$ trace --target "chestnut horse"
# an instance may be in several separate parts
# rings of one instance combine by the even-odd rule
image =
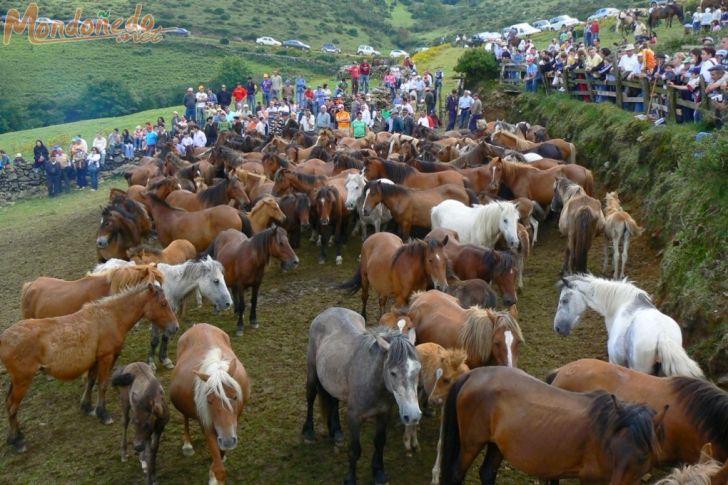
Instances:
[[[32,382],[34,375],[41,369],[58,380],[73,380],[87,373],[86,387],[81,403],[81,409],[88,414],[97,416],[105,425],[113,422],[105,407],[105,394],[111,375],[111,370],[122,349],[126,335],[143,316],[171,336],[178,328],[178,323],[160,285],[154,283],[135,286],[115,295],[86,304],[77,312],[58,317],[39,319],[25,319],[14,324],[0,334],[0,358],[11,379],[6,402],[9,424],[9,432],[7,442],[19,452],[26,450],[17,418],[18,409]],[[98,380],[98,400],[95,410],[91,404],[91,393]]]
[[[380,316],[383,314],[387,301],[392,296],[395,300],[395,305],[400,308],[405,306],[413,292],[426,289],[430,284],[439,289],[447,289],[446,268],[448,262],[443,249],[448,240],[447,236],[441,241],[431,240],[427,242],[418,240],[405,245],[397,235],[381,232],[372,235],[362,244],[360,266],[352,278],[336,288],[350,290],[352,294],[361,289],[362,310],[361,314],[366,320],[366,309],[370,284],[378,292]]]
[[[588,252],[595,237],[604,231],[605,223],[600,201],[587,195],[581,186],[563,177],[557,177],[554,182],[554,193],[551,205],[553,211],[561,210],[558,224],[560,233],[568,238],[562,270],[562,274],[579,273],[587,273]]]
[[[641,235],[644,229],[637,224],[628,212],[624,211],[621,206],[617,192],[610,192],[606,194],[604,211],[605,221],[605,242],[604,261],[602,272],[606,273],[608,269],[609,244],[611,241],[613,248],[613,255],[614,279],[625,277],[625,267],[628,257],[630,242],[631,238]],[[621,271],[619,267],[620,249],[620,240],[622,244],[621,257]]]
[[[503,365],[516,368],[521,344],[525,342],[519,325],[510,313],[472,307],[466,310],[462,308],[456,298],[436,290],[431,291],[415,293],[411,298],[411,303],[407,312],[415,329],[417,343],[434,342],[450,349],[464,348],[467,355],[466,364],[471,368],[490,365]]]
[[[289,241],[292,248],[297,250],[300,246],[301,230],[310,228],[310,202],[307,194],[298,193],[286,195],[277,199],[278,205],[285,216],[285,220],[282,226],[287,232],[289,236]]]
[[[23,285],[21,295],[21,311],[24,319],[57,317],[77,312],[85,304],[141,284],[162,283],[164,279],[162,274],[156,267],[144,265],[113,269],[97,274],[89,274],[78,280],[70,281],[47,277],[40,277]]]
[[[176,190],[166,197],[166,202],[172,206],[187,210],[191,212],[221,205],[233,205],[238,208],[241,209],[250,204],[250,200],[241,182],[234,176],[221,181],[215,185],[203,191],[195,193],[185,190]]]
[[[148,246],[139,246],[132,248],[127,251],[127,255],[129,259],[137,264],[162,263],[173,265],[181,264],[188,260],[196,257],[197,252],[193,244],[184,239],[179,239],[171,242],[166,248],[162,249],[155,248]]]
[[[243,336],[243,319],[245,308],[244,292],[248,287],[252,288],[250,319],[251,328],[259,328],[256,314],[258,293],[266,268],[272,256],[281,261],[281,266],[284,271],[291,269],[298,265],[299,259],[289,245],[285,230],[275,225],[256,234],[250,239],[238,231],[230,229],[221,232],[213,241],[209,248],[205,252],[223,265],[225,269],[225,281],[231,291],[235,305],[235,311],[237,315],[237,336]]]
[[[490,192],[495,192],[502,182],[516,197],[524,197],[535,201],[544,206],[550,205],[553,195],[553,182],[558,175],[563,176],[582,186],[586,194],[591,196],[593,192],[593,177],[591,171],[579,165],[569,164],[561,165],[545,170],[541,170],[522,163],[508,162],[499,158],[494,158],[487,167],[492,170],[493,186],[497,189]]]
[[[212,462],[209,472],[209,483],[224,484],[226,477],[224,464],[225,452],[235,448],[238,441],[237,431],[239,418],[250,398],[251,386],[246,370],[232,349],[229,336],[217,327],[204,323],[198,323],[187,330],[179,339],[177,347],[177,363],[170,379],[170,399],[182,415],[184,420],[183,443],[182,451],[185,456],[190,456],[194,453],[189,430],[189,419],[196,419],[199,423],[212,457]]]
[[[556,369],[545,380],[556,387],[575,392],[585,392],[603,390],[614,394],[622,400],[644,402],[655,410],[660,410],[667,404],[669,409],[664,422],[665,438],[656,452],[659,464],[694,463],[699,459],[701,446],[708,442],[712,443],[715,458],[721,461],[728,459],[728,410],[728,394],[707,381],[688,377],[657,377],[617,365],[594,359],[581,359]]]
[[[728,481],[728,461],[722,464],[713,459],[712,447],[712,443],[706,443],[701,450],[701,455],[697,464],[693,465],[685,466],[680,469],[673,469],[672,473],[665,478],[658,481],[653,485],[693,485],[697,484],[706,485],[725,485]]]
[[[369,180],[384,178],[392,180],[396,184],[400,184],[410,188],[421,189],[435,188],[447,184],[452,184],[464,186],[464,176],[456,172],[452,171],[429,173],[423,173],[412,167],[406,164],[389,161],[378,158],[369,158],[364,161],[363,175]]]
[[[124,259],[126,255],[126,250],[135,245],[139,244],[144,236],[151,234],[152,228],[152,222],[145,207],[125,194],[114,195],[110,204],[102,210],[102,216],[96,239],[97,260],[101,262],[114,258]]]
[[[269,227],[272,223],[281,224],[286,221],[286,216],[279,206],[275,198],[271,196],[265,196],[257,201],[249,213],[244,213],[250,222],[253,235]]]
[[[147,163],[133,169],[129,172],[125,172],[124,176],[129,186],[136,185],[140,185],[145,186],[151,178],[157,177],[163,175],[164,171],[164,161],[154,158]]]
[[[330,228],[330,237],[334,237],[334,242],[336,249],[336,264],[339,265],[344,261],[341,255],[341,247],[346,236],[347,225],[349,213],[345,206],[346,198],[346,189],[341,180],[334,180],[331,184],[319,188],[315,193],[315,210],[318,216],[319,228],[322,237],[320,248],[319,264],[325,263],[326,259],[326,249],[328,238],[325,233],[325,230]]]
[[[493,142],[510,149],[517,150],[524,153],[535,153],[542,156],[542,157],[566,161],[571,164],[576,163],[576,149],[573,144],[562,139],[552,139],[537,143],[526,140],[508,132],[496,130],[491,137]]]
[[[218,206],[194,212],[190,212],[173,207],[153,194],[149,193],[146,195],[156,227],[159,241],[164,247],[177,239],[186,239],[192,243],[198,252],[204,251],[221,231],[230,228],[240,231],[245,227],[242,215],[239,211],[229,206]]]
[[[367,216],[381,203],[388,209],[399,226],[399,232],[403,239],[409,238],[412,226],[427,228],[431,227],[431,209],[447,199],[454,199],[468,206],[472,201],[470,195],[461,184],[447,184],[428,189],[416,190],[400,185],[386,183],[376,180],[369,182],[365,188],[366,194],[362,209],[363,215]]]
[[[605,392],[575,393],[552,387],[518,369],[499,367],[484,367],[472,371],[457,381],[450,390],[445,406],[442,425],[443,451],[441,482],[445,485],[462,483],[469,467],[485,446],[487,450],[480,472],[481,483],[495,485],[498,470],[504,457],[516,469],[542,479],[578,478],[583,483],[637,484],[643,475],[650,471],[653,463],[653,454],[659,447],[658,439],[667,406],[658,415],[649,406],[624,402]]]

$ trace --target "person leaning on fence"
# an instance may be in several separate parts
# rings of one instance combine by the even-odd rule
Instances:
[[[694,103],[700,103],[700,82],[701,78],[700,73],[700,67],[696,66],[689,69],[690,78],[685,85],[680,85],[673,83],[668,83],[668,86],[683,92],[687,92]],[[700,120],[700,111],[696,109],[688,112],[692,114],[692,121],[697,122]],[[685,119],[682,121],[689,121]]]
[[[471,93],[469,90],[465,90],[463,96],[460,97],[458,101],[458,107],[460,111],[460,119],[459,128],[463,129],[467,126],[467,122],[469,118],[470,114],[470,110],[475,100],[471,97]]]
[[[714,111],[718,127],[723,127],[723,119],[726,107],[726,90],[728,83],[728,76],[724,67],[720,64],[710,68],[711,80],[712,82],[707,85],[705,90],[706,94],[709,98],[711,107]]]

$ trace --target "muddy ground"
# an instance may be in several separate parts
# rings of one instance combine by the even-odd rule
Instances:
[[[305,360],[308,324],[320,311],[335,305],[360,309],[360,296],[346,297],[330,288],[353,274],[360,245],[358,238],[349,238],[342,266],[334,266],[331,254],[327,265],[317,265],[316,249],[306,240],[300,253],[301,265],[294,272],[282,273],[277,264],[269,267],[261,292],[258,310],[260,328],[233,340],[234,348],[253,380],[252,398],[239,424],[239,446],[226,457],[229,483],[299,484],[304,483],[341,483],[347,468],[346,450],[336,450],[323,434],[324,428],[317,413],[318,443],[305,446],[299,436],[305,413]],[[109,409],[116,422],[108,427],[81,413],[78,407],[83,381],[60,382],[38,375],[19,412],[29,451],[19,456],[3,444],[8,427],[4,411],[0,420],[0,484],[81,483],[128,484],[144,483],[138,461],[119,462],[120,418],[117,391],[110,390]],[[43,274],[74,280],[95,264],[94,242],[103,195],[87,193],[23,209],[22,204],[0,213],[0,260],[3,266],[0,281],[0,331],[20,318],[19,292],[23,283]],[[527,343],[521,350],[520,367],[541,379],[553,368],[582,357],[607,358],[603,320],[590,312],[580,328],[568,338],[558,337],[551,328],[558,295],[554,286],[562,261],[565,240],[559,236],[554,219],[541,226],[540,237],[525,271],[525,291],[520,295],[519,318]],[[163,437],[158,458],[159,483],[199,484],[207,481],[209,455],[196,424],[192,431],[196,454],[188,459],[181,454],[181,415],[172,408],[172,418]],[[384,461],[392,484],[429,484],[438,424],[434,418],[425,418],[420,428],[421,453],[406,458],[401,440],[403,427],[399,424],[390,427]],[[660,262],[643,237],[632,244],[628,274],[647,291],[655,290]],[[145,359],[149,336],[148,324],[144,323],[129,334],[118,365]],[[215,317],[208,305],[198,310],[193,308],[181,322],[183,329],[195,322],[211,322],[233,334],[234,319],[231,313]],[[370,483],[370,458],[373,447],[371,425],[365,425],[359,475],[361,483]],[[535,483],[533,479],[514,471],[504,462],[498,483],[510,484]],[[603,240],[598,239],[591,251],[590,268],[600,269]],[[4,224],[2,218],[24,209],[27,223]],[[479,462],[469,472],[469,482],[476,483]],[[163,369],[158,374],[166,387],[171,371]],[[7,375],[0,375],[3,397],[8,389]],[[370,315],[377,315],[374,298],[370,299]]]

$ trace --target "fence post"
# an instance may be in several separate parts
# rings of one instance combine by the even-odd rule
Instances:
[[[643,112],[648,115],[648,111],[651,104],[651,95],[652,95],[650,82],[648,78],[643,77],[639,79],[642,86],[643,98]]]
[[[621,72],[618,71],[615,77],[615,83],[616,105],[621,109],[623,109],[623,92],[622,83]]]
[[[563,70],[564,78],[564,86],[567,96],[571,96],[571,85],[570,81],[571,71],[567,70]]]
[[[594,102],[595,98],[594,94],[593,89],[591,74],[585,69],[584,71],[584,75],[589,96],[590,102]]]
[[[677,121],[677,90],[671,86],[667,86],[668,98],[668,118],[671,122],[676,123]]]

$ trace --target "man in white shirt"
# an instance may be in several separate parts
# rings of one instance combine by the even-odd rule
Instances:
[[[475,100],[471,97],[471,93],[469,90],[465,90],[463,96],[460,97],[458,101],[458,106],[460,110],[460,122],[459,127],[462,129],[466,127],[470,112],[470,108],[471,108]]]
[[[300,121],[300,125],[301,129],[305,132],[315,132],[315,116],[311,113],[310,109],[305,109]]]
[[[618,68],[621,74],[622,78],[630,79],[640,73],[640,63],[634,51],[634,46],[628,43],[625,47],[625,52],[620,59],[618,64]]]
[[[196,126],[193,136],[193,147],[197,148],[200,147],[205,147],[207,142],[207,138],[203,130]]]
[[[198,86],[198,91],[195,95],[196,119],[197,124],[204,124],[205,116],[205,109],[208,99],[208,97],[204,89],[203,85]]]
[[[94,138],[92,146],[97,148],[99,150],[100,158],[100,166],[103,166],[105,163],[106,150],[107,146],[107,141],[105,137],[104,138],[99,131]]]

